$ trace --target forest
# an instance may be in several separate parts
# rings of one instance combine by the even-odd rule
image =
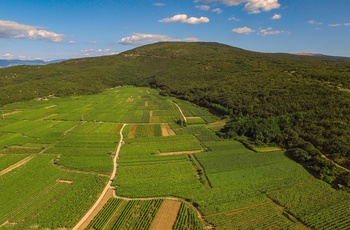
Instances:
[[[350,173],[339,165],[350,170],[350,61],[346,59],[339,59],[327,57],[307,57],[281,53],[276,54],[252,52],[218,43],[197,42],[193,43],[175,42],[163,42],[140,47],[117,55],[70,60],[44,66],[19,66],[0,69],[0,106],[20,101],[50,97],[59,97],[71,95],[93,94],[120,85],[148,86],[159,90],[161,95],[169,95],[190,101],[206,108],[218,115],[231,121],[218,133],[223,137],[239,140],[247,146],[254,145],[260,146],[269,145],[285,148],[288,156],[303,165],[309,172],[335,186],[339,184],[350,187]]]

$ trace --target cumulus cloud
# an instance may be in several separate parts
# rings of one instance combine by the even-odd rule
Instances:
[[[218,2],[228,6],[236,6],[245,3],[244,10],[250,11],[248,12],[250,13],[259,13],[262,11],[268,11],[279,8],[281,6],[278,2],[278,0],[196,0],[195,2],[213,3]]]
[[[207,23],[209,22],[209,18],[205,17],[195,18],[197,17],[189,17],[185,14],[177,14],[170,18],[165,18],[161,20],[158,21],[161,22],[166,23],[179,22],[189,24],[194,24]]]
[[[276,20],[281,18],[281,15],[279,14],[274,14],[273,18],[272,16],[271,19]]]
[[[119,44],[128,45],[140,45],[158,42],[163,41],[199,41],[199,39],[195,37],[179,38],[175,38],[167,35],[157,34],[150,34],[134,33],[132,36],[126,37],[123,38],[118,41]]]
[[[224,11],[220,8],[216,8],[212,10],[214,11],[212,12],[218,13],[219,13],[219,14],[223,12]]]
[[[261,29],[259,30],[258,35],[266,36],[269,35],[275,35],[288,33],[288,32],[281,30],[274,30],[274,29],[270,27],[266,29]]]
[[[233,17],[232,17],[227,20],[232,21],[238,21],[236,22],[240,21],[240,19]]]
[[[309,20],[307,23],[311,25],[321,25],[324,23],[320,22],[319,22],[315,20]]]
[[[249,34],[253,32],[254,32],[254,30],[248,27],[239,27],[241,28],[236,28],[232,30],[232,32],[240,34]]]
[[[199,5],[195,6],[195,8],[205,11],[208,11],[210,8],[210,6],[206,5]]]
[[[10,21],[6,21],[0,20],[0,38],[20,39],[39,40],[45,40],[53,42],[62,42],[63,39],[65,35],[39,29],[39,27],[28,25],[20,24],[16,22]]]

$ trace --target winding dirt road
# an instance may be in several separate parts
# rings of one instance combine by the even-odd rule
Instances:
[[[105,187],[101,194],[95,203],[76,225],[73,229],[73,230],[77,230],[84,229],[86,224],[88,225],[89,224],[87,220],[91,220],[95,216],[92,216],[95,210],[99,205],[102,201],[105,196],[106,196],[107,192],[113,189],[112,183],[116,175],[117,169],[117,161],[121,147],[123,143],[123,136],[122,132],[126,124],[123,124],[123,126],[120,131],[120,138],[118,146],[116,150],[115,155],[113,159],[113,170],[109,181]]]
[[[184,120],[186,124],[187,122],[187,120],[182,110],[177,103],[176,103],[172,101],[177,107],[182,115],[182,116]]]

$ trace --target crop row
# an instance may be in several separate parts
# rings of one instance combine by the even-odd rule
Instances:
[[[27,155],[22,154],[10,155],[11,154],[7,154],[5,155],[0,155],[0,171],[1,171],[21,160],[29,156]]]
[[[221,138],[216,135],[213,131],[209,130],[203,126],[188,126],[190,127],[180,128],[179,128],[175,130],[177,134],[183,135],[184,134],[191,134],[197,137],[200,141],[204,142],[213,141],[218,141],[222,140]]]
[[[103,208],[98,214],[90,223],[87,227],[86,229],[97,229],[95,230],[101,229],[105,226],[114,213],[118,208],[122,202],[122,200],[120,199],[116,199],[110,198],[104,206]]]
[[[8,220],[17,223],[17,228],[22,229],[28,229],[30,226],[37,225],[41,228],[73,227],[86,210],[95,200],[102,187],[106,182],[107,178],[92,175],[71,173],[64,171],[53,166],[51,162],[53,155],[37,155],[24,166],[15,169],[15,173],[9,173],[0,177],[0,185],[3,189],[1,191],[0,201],[2,205],[0,212],[0,222],[3,223]],[[27,175],[35,175],[30,177]]]
[[[175,223],[173,227],[174,230],[199,230],[203,229],[202,223],[194,211],[190,208],[186,204],[182,203]]]
[[[162,200],[154,200],[138,201],[132,200],[131,202],[130,200],[113,226],[111,230],[126,229],[149,229],[156,214],[160,207]]]

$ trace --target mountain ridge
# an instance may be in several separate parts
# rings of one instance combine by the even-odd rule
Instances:
[[[54,60],[50,61],[38,60],[29,60],[11,59],[0,59],[0,68],[5,68],[13,66],[24,65],[45,65],[60,62],[66,60],[64,59]]]

